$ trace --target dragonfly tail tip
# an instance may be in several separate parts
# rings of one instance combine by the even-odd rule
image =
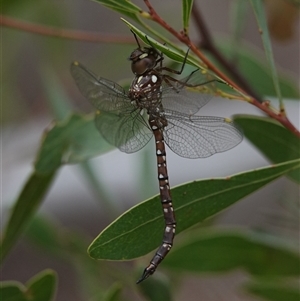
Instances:
[[[151,275],[154,273],[156,267],[155,266],[150,264],[150,266],[149,266],[146,268],[145,268],[143,273],[139,280],[135,283],[138,284],[145,280]]]

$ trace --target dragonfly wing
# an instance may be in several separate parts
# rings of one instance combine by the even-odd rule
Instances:
[[[146,115],[142,116],[136,106],[132,105],[131,102],[123,88],[117,84],[109,80],[99,77],[79,63],[75,61],[71,66],[71,73],[80,91],[91,103],[94,106],[98,109],[95,120],[97,128],[105,139],[111,144],[117,147],[122,151],[128,153],[133,153],[144,147],[152,137],[152,133],[147,126]]]
[[[216,153],[223,152],[228,150],[234,147],[242,141],[242,133],[231,120],[219,117],[201,116],[191,116],[173,111],[165,110],[165,116],[168,120],[168,124],[164,130],[164,138],[168,146],[177,154],[183,157],[190,158],[201,158],[208,157]]]
[[[185,78],[175,81],[164,82],[163,86],[162,97],[162,101],[164,108],[184,113],[184,114],[193,115],[198,112],[201,107],[208,103],[215,93],[216,87],[214,79],[210,76],[204,74],[198,69]],[[194,87],[187,87],[191,85]]]
[[[121,86],[117,84],[112,81],[99,77],[79,63],[74,61],[71,66],[71,73],[79,89],[83,96],[89,100],[93,106],[102,111],[108,112],[114,110],[122,110],[124,106],[127,106],[130,101],[125,91]]]
[[[95,121],[96,121],[96,126],[105,139],[111,144],[119,148],[123,152],[128,153],[132,153],[137,151],[144,147],[149,141],[153,135],[147,125],[146,116],[142,116],[139,110],[135,109],[133,112],[129,110],[120,112],[116,111],[105,112],[101,112],[97,113]]]
[[[199,109],[209,102],[213,95],[212,94],[195,92],[189,91],[185,88],[178,88],[178,90],[174,87],[169,87],[163,90],[162,97],[162,101],[163,107],[170,110],[174,110],[189,115],[193,115],[199,111]]]

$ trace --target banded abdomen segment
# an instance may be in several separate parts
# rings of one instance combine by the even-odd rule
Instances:
[[[156,252],[149,265],[145,269],[142,276],[137,283],[138,283],[144,280],[154,273],[157,267],[169,252],[173,244],[173,240],[175,235],[176,222],[172,204],[168,176],[166,161],[166,157],[165,146],[163,138],[162,129],[158,125],[156,119],[150,117],[149,122],[150,126],[154,134],[156,147],[157,164],[159,187],[162,206],[165,223],[165,227],[162,244],[161,245]]]

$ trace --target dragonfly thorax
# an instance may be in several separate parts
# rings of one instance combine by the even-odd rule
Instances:
[[[154,106],[158,106],[161,102],[162,78],[155,70],[151,70],[145,75],[136,76],[132,82],[129,91],[128,95],[131,100],[136,102],[137,106],[148,109]]]

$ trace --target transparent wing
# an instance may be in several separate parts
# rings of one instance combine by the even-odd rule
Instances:
[[[152,137],[153,133],[149,130],[146,115],[141,115],[137,107],[131,104],[131,102],[123,88],[117,84],[109,80],[100,77],[91,72],[78,62],[74,62],[71,66],[71,73],[81,93],[90,101],[92,105],[98,109],[95,120],[97,128],[105,139],[111,144],[117,147],[122,151],[128,153],[135,152],[144,147]]]
[[[199,109],[209,102],[213,95],[211,94],[187,91],[186,89],[177,90],[174,88],[167,88],[162,95],[162,103],[164,108],[181,112],[188,115],[193,115],[197,113]]]
[[[119,148],[122,152],[131,153],[135,152],[139,150],[145,146],[149,141],[153,135],[152,131],[148,127],[146,117],[145,115],[141,115],[139,110],[136,109],[132,110],[133,106],[129,105],[125,111],[124,109],[121,113],[117,111],[105,112],[101,112],[97,113],[95,121],[96,121],[96,126],[105,139],[111,144]]]
[[[197,71],[188,76],[187,77],[174,82],[170,80],[169,84],[164,83],[162,94],[162,103],[164,108],[181,112],[185,114],[192,115],[196,114],[200,109],[202,107],[209,102],[209,100],[213,97],[215,89],[215,84],[211,81],[212,79],[207,77],[198,70]],[[194,88],[190,88],[185,85],[187,84],[196,86]]]
[[[232,121],[220,117],[200,116],[191,116],[168,110],[165,110],[165,116],[168,120],[168,124],[164,130],[164,139],[167,144],[174,152],[180,156],[188,158],[202,158],[210,156],[217,153],[226,151],[234,147],[242,141],[242,134]]]
[[[83,96],[89,100],[93,106],[102,111],[108,112],[114,110],[123,110],[127,105],[130,101],[124,89],[120,86],[112,81],[99,77],[79,63],[74,61],[71,66],[71,73],[79,89]]]

